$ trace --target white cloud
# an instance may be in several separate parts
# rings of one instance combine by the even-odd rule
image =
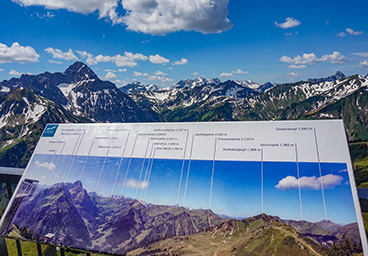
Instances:
[[[105,75],[105,79],[109,79],[107,80],[113,79],[117,77],[113,72],[109,72]]]
[[[175,65],[183,65],[188,63],[188,60],[184,58],[180,58],[182,59],[180,61],[176,61],[172,64]]]
[[[324,61],[332,63],[341,63],[346,60],[345,56],[343,56],[340,52],[334,51],[332,54],[328,55],[323,55],[320,59],[320,61]]]
[[[160,76],[154,75],[156,76],[149,76],[146,80],[157,81],[164,82],[162,83],[167,82],[172,82],[173,80],[169,78],[161,76]]]
[[[87,14],[98,12],[100,18],[107,18],[111,20],[113,24],[125,24],[129,30],[151,34],[164,34],[177,31],[197,31],[203,33],[219,33],[227,30],[232,27],[231,21],[227,18],[228,12],[227,8],[229,0],[184,0],[180,1],[174,0],[99,0],[85,0],[81,1],[67,0],[12,0],[22,6],[42,6],[48,9],[56,10],[59,9],[65,9],[72,12]],[[125,16],[123,16],[123,12],[119,14],[117,9],[120,3],[125,11]]]
[[[290,72],[288,75],[292,77],[296,77],[300,75],[294,72]]]
[[[293,69],[303,69],[307,67],[306,65],[299,65],[291,64],[293,65],[289,65],[288,68]]]
[[[138,181],[134,179],[130,179],[125,183],[127,184],[125,184],[127,188],[137,189],[137,188],[142,190],[147,188],[148,186],[148,182],[146,181],[142,181],[138,182]]]
[[[115,63],[116,66],[121,67],[127,66],[128,67],[134,67],[138,65],[136,61],[144,61],[148,60],[148,57],[142,54],[138,53],[134,54],[130,52],[125,52],[123,56],[122,55],[108,56],[99,55],[94,58],[96,62],[111,62]]]
[[[286,56],[285,55],[280,58],[280,62],[284,62],[297,65],[304,64],[312,64],[317,62],[318,60],[317,56],[313,53],[308,53],[310,54],[304,53],[303,56],[298,55],[293,58]]]
[[[174,68],[170,67],[167,67],[168,70],[172,70]]]
[[[49,12],[47,12],[46,16],[49,18],[53,18],[55,15],[53,13]]]
[[[231,72],[231,73],[236,74],[246,74],[249,72],[241,70],[239,68],[236,70]]]
[[[316,178],[316,176],[309,177],[305,176],[301,177],[298,180],[296,177],[292,176],[288,176],[279,181],[279,183],[275,186],[277,189],[284,190],[298,189],[299,187],[303,189],[307,189],[320,190],[321,188],[321,181],[322,179],[323,188],[327,189],[328,188],[332,188],[342,183],[343,179],[340,175],[329,174],[318,178]]]
[[[115,80],[114,82],[115,84],[119,84],[126,85],[128,82],[129,84],[129,79],[127,80]]]
[[[222,73],[221,72],[220,77],[232,77],[233,75],[233,73]]]
[[[332,54],[328,55],[324,55],[320,58],[316,58],[318,57],[313,53],[304,53],[303,56],[298,55],[293,58],[283,55],[279,60],[286,63],[293,64],[294,66],[291,65],[288,67],[293,68],[298,67],[295,65],[300,65],[299,67],[301,68],[307,64],[308,65],[314,64],[318,62],[329,62],[334,64],[335,63],[341,63],[345,61],[346,57],[341,54],[340,52],[334,51]]]
[[[350,35],[354,35],[355,36],[360,35],[364,33],[364,31],[354,31],[354,30],[350,28],[346,28],[346,30]]]
[[[226,72],[220,74],[220,77],[231,77],[235,74],[246,74],[249,72],[245,71],[244,71],[238,68],[239,69],[234,70],[236,71],[231,71],[230,73],[226,73]]]
[[[130,52],[125,52],[123,56],[119,54],[114,56],[105,56],[100,54],[100,55],[94,57],[93,55],[85,51],[77,51],[78,54],[83,58],[87,58],[87,64],[92,65],[98,64],[100,62],[110,62],[115,63],[116,66],[121,67],[127,66],[130,67],[134,67],[138,65],[137,61],[139,60],[144,61],[148,60],[148,57],[141,54],[140,53],[134,54]]]
[[[59,9],[65,9],[69,11],[74,12],[85,14],[92,13],[98,11],[100,18],[109,17],[114,24],[122,22],[122,18],[116,13],[116,9],[118,5],[118,0],[85,0],[81,1],[67,0],[14,0],[12,1],[24,7],[31,6],[42,6],[48,9],[56,10]]]
[[[0,68],[0,72],[3,72],[5,70],[2,68]]]
[[[23,74],[17,71],[12,69],[9,73],[9,74],[13,76],[19,76]]]
[[[125,68],[123,69],[118,69],[118,72],[127,72],[127,69]]]
[[[148,76],[148,73],[143,73],[134,71],[133,74],[133,76]]]
[[[287,32],[283,35],[285,36],[290,36],[297,35],[298,34],[297,30],[295,33]]]
[[[158,71],[154,72],[155,75],[160,76],[164,76],[168,75],[168,74],[161,71]]]
[[[285,22],[281,23],[276,22],[274,23],[276,27],[279,27],[285,29],[296,27],[300,25],[301,23],[301,22],[291,17],[287,17],[285,20]]]
[[[149,61],[154,64],[164,64],[169,62],[171,61],[157,54],[155,55],[150,55],[149,57]]]
[[[4,44],[0,43],[0,64],[5,63],[17,62],[20,63],[30,63],[37,62],[40,56],[32,47],[28,46],[21,46],[18,42],[14,42],[10,47]]]
[[[49,63],[56,64],[63,64],[63,62],[53,60],[49,60]]]
[[[368,52],[356,52],[358,53],[354,53],[352,54],[358,56],[363,57],[368,57]]]
[[[98,63],[94,58],[92,54],[85,51],[77,51],[79,50],[75,51],[80,55],[81,58],[85,58],[88,65],[96,65]]]
[[[365,61],[361,61],[358,66],[361,67],[368,67],[368,62],[366,59]]]
[[[47,13],[42,15],[38,13],[36,13],[36,16],[41,19],[48,18],[53,18],[55,15],[52,13],[48,11]]]
[[[52,171],[53,169],[54,171],[56,167],[55,164],[54,164],[50,162],[44,162],[42,163],[38,161],[36,161],[35,164],[36,167],[39,168],[45,168]]]
[[[346,35],[346,33],[345,32],[341,32],[336,35],[340,37],[345,37]]]
[[[198,76],[199,74],[199,72],[194,72],[193,74],[194,76]]]
[[[219,33],[227,30],[232,27],[231,21],[226,17],[228,13],[227,7],[229,0],[183,0],[179,1],[175,0],[143,0],[139,1],[135,0],[122,0],[122,4],[127,13],[123,19],[129,30],[151,34],[164,34],[177,31],[195,31],[207,34],[210,33]]]
[[[56,59],[61,59],[69,61],[72,60],[78,60],[78,59],[75,55],[71,49],[70,48],[67,52],[63,52],[59,49],[56,49],[49,47],[44,50],[48,53],[51,54],[52,54],[53,58]]]

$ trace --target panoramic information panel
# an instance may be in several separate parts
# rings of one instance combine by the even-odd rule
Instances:
[[[323,255],[339,246],[350,245],[354,252],[364,251],[368,255],[366,238],[343,124],[341,120],[315,121],[229,122],[203,123],[136,123],[114,124],[48,124],[1,221],[0,232],[4,236],[71,248],[120,255],[215,255],[260,254]]]

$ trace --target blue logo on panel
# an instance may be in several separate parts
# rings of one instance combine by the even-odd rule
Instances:
[[[43,133],[42,137],[53,137],[56,132],[57,128],[58,128],[58,124],[48,124],[45,129]]]

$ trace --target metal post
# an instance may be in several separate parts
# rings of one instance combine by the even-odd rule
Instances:
[[[8,256],[8,253],[5,239],[4,237],[0,237],[0,255],[4,256]]]
[[[9,182],[5,182],[7,187],[8,196],[9,200],[11,199],[13,192],[12,191],[11,184]]]
[[[18,256],[22,256],[22,254],[21,245],[19,240],[16,240],[16,244],[17,248]]]
[[[37,243],[37,246],[38,256],[42,256],[42,250],[41,245]]]
[[[49,245],[46,249],[43,254],[43,256],[57,256],[57,251],[55,246],[53,245]]]
[[[64,248],[60,248],[60,252],[61,256],[65,256],[65,249]]]

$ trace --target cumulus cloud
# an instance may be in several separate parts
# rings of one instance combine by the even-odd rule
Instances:
[[[231,72],[234,74],[246,74],[249,72],[245,71],[244,71],[238,68],[237,70]]]
[[[135,71],[133,72],[133,76],[148,76],[148,73],[143,73]]]
[[[345,32],[341,32],[336,35],[340,37],[345,37],[346,35],[346,33]]]
[[[368,67],[368,61],[364,60],[366,61],[361,61],[358,66],[361,67]]]
[[[169,78],[161,76],[153,75],[155,76],[148,76],[146,80],[157,81],[164,82],[162,83],[168,82],[172,82],[173,80]]]
[[[86,59],[87,64],[92,65],[97,64],[101,62],[110,62],[115,63],[116,66],[121,67],[134,67],[138,65],[138,61],[149,61],[154,64],[165,64],[170,62],[170,60],[163,57],[158,54],[148,56],[142,55],[144,54],[138,53],[124,52],[124,56],[119,54],[114,56],[102,55],[93,56],[92,54],[85,51],[76,51],[80,56],[81,58]],[[180,64],[178,63],[177,65],[181,65],[187,63],[187,59],[182,59]],[[128,69],[119,69],[119,72],[126,72]]]
[[[0,68],[0,72],[4,71],[4,69],[2,68]]]
[[[49,47],[44,50],[48,53],[51,54],[52,54],[53,58],[56,59],[61,59],[69,61],[72,60],[78,60],[78,59],[75,55],[71,49],[70,48],[67,52],[63,52],[59,49],[56,49]]]
[[[21,46],[18,42],[14,42],[10,47],[4,44],[0,43],[0,64],[5,63],[10,63],[14,62],[23,63],[30,63],[37,62],[40,56],[31,46]]]
[[[49,63],[56,64],[63,64],[63,62],[53,60],[49,60]]]
[[[142,54],[138,53],[134,54],[130,52],[125,52],[123,56],[119,54],[114,56],[108,56],[98,55],[93,59],[97,62],[111,62],[115,63],[116,66],[121,67],[127,66],[128,67],[134,67],[138,65],[136,61],[144,61],[148,60],[148,57]]]
[[[94,0],[85,0],[81,1],[67,0],[14,0],[12,1],[24,7],[31,6],[42,6],[48,9],[56,10],[59,9],[65,9],[71,12],[75,12],[85,14],[93,13],[97,11],[100,18],[109,17],[114,24],[122,22],[122,18],[117,14],[116,9],[118,5],[118,0],[102,0],[98,1]]]
[[[294,72],[290,72],[288,75],[292,77],[296,77],[300,75]]]
[[[285,20],[285,22],[281,23],[276,22],[274,23],[276,27],[279,27],[285,29],[296,27],[300,25],[301,23],[300,21],[296,20],[297,19],[291,17],[287,17]]]
[[[129,179],[128,181],[127,179],[126,186],[128,188],[137,189],[137,188],[142,190],[148,188],[148,182],[146,181],[142,181],[138,182],[137,180],[133,179]]]
[[[346,30],[350,35],[354,35],[355,36],[360,35],[364,33],[364,31],[354,31],[354,30],[350,28],[346,28]]]
[[[282,56],[279,60],[286,63],[292,64],[295,66],[289,65],[293,68],[297,67],[296,65],[302,65],[298,67],[301,67],[306,68],[303,66],[314,64],[318,62],[343,63],[346,59],[347,58],[340,53],[341,52],[334,51],[332,54],[328,55],[324,55],[320,58],[319,58],[313,53],[305,53],[301,56],[299,55],[295,56],[292,58],[288,56]]]
[[[220,74],[221,77],[231,77],[235,74],[246,74],[249,72],[245,71],[244,71],[238,68],[238,69],[235,70],[228,73],[225,72]]]
[[[154,72],[154,75],[160,76],[164,76],[168,75],[168,74],[161,71],[158,71]]]
[[[188,60],[184,58],[181,58],[181,60],[177,61],[174,62],[173,65],[183,65],[188,63]]]
[[[293,65],[289,65],[288,68],[293,69],[303,69],[307,67],[306,65],[299,65],[291,64]]]
[[[177,31],[195,31],[203,33],[219,33],[227,30],[232,27],[231,21],[227,18],[228,12],[227,8],[229,0],[183,0],[181,1],[173,0],[85,0],[81,1],[67,0],[12,0],[22,6],[42,6],[48,9],[65,9],[71,12],[86,14],[97,12],[100,18],[108,18],[114,24],[125,24],[128,30],[151,34],[164,34]],[[120,3],[125,11],[125,15],[117,11]]]
[[[194,71],[193,76],[198,76],[199,74],[199,72],[195,72]]]
[[[168,33],[182,30],[187,31],[195,31],[207,34],[210,33],[219,33],[227,30],[232,27],[232,22],[226,17],[228,13],[227,7],[229,0],[184,0],[180,1],[174,0],[143,0],[139,1],[135,0],[122,0],[123,7],[127,12],[123,19],[129,30],[155,35]]]
[[[39,168],[45,168],[52,171],[53,169],[54,171],[56,167],[55,164],[54,164],[50,162],[42,162],[36,161],[35,164],[36,167]]]
[[[79,57],[86,59],[87,64],[90,65],[96,65],[98,63],[94,58],[92,54],[85,51],[77,51],[79,50],[75,51],[81,56]]]
[[[119,72],[127,72],[127,69],[125,68],[123,69],[118,69]]]
[[[309,177],[305,176],[301,177],[298,180],[296,177],[292,176],[288,176],[279,181],[279,182],[275,187],[278,189],[283,190],[287,190],[298,189],[299,187],[303,189],[307,189],[320,190],[321,188],[321,182],[322,180],[323,188],[332,188],[342,183],[343,179],[340,175],[329,174],[318,178],[316,178],[316,176]]]
[[[220,77],[232,77],[233,75],[233,73],[222,73],[221,72]]]
[[[340,52],[334,51],[332,54],[328,55],[323,55],[320,59],[320,61],[324,61],[332,63],[341,63],[346,60],[345,56],[343,56]]]
[[[18,76],[22,75],[22,73],[12,69],[13,70],[10,70],[9,74],[13,76]]]
[[[149,61],[154,64],[165,64],[171,61],[157,54],[155,55],[150,55],[149,57]]]
[[[117,77],[113,72],[108,72],[105,77],[105,79],[113,79]]]
[[[298,55],[293,58],[286,56],[285,55],[280,58],[280,62],[284,62],[297,65],[304,64],[312,64],[317,62],[318,60],[317,56],[313,53],[308,53],[310,54],[304,53],[303,56]]]

